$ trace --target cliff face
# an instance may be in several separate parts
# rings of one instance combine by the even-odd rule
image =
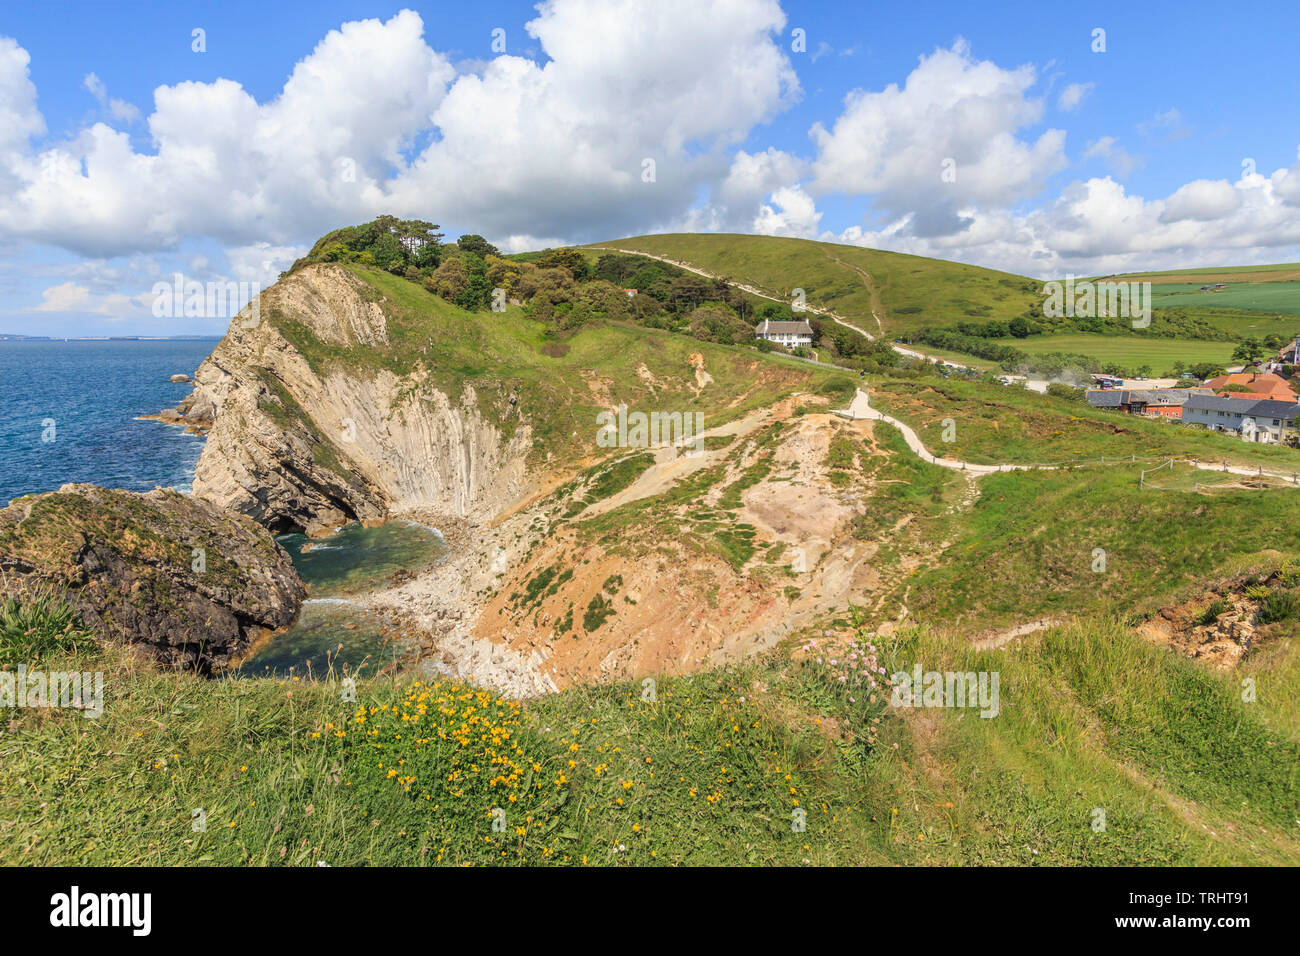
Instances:
[[[301,527],[310,534],[324,533],[350,519],[380,521],[395,514],[423,511],[477,519],[490,517],[519,497],[524,487],[524,458],[531,441],[528,426],[520,422],[509,438],[483,413],[476,390],[467,383],[454,395],[437,386],[438,375],[415,354],[403,353],[399,361],[379,361],[376,356],[390,354],[386,301],[372,288],[337,265],[312,265],[293,273],[260,296],[260,320],[246,309],[196,375],[195,406],[212,408],[213,421],[194,481],[194,495],[252,517],[275,531]]]
[[[246,517],[221,513],[217,508],[172,491],[155,490],[144,495],[84,485],[64,485],[59,491],[16,500],[0,513],[0,591],[21,598],[44,590],[55,593],[108,641],[141,645],[159,664],[204,673],[221,670],[238,658],[261,633],[290,625],[306,593],[289,557],[268,532]]]

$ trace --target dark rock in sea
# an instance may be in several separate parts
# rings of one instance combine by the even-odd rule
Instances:
[[[72,483],[54,492],[17,499],[0,512],[0,596],[22,596],[52,591],[70,605],[104,642],[138,645],[161,665],[208,674],[220,671],[236,661],[256,638],[289,625],[296,616],[306,591],[288,555],[265,529],[249,518],[226,511],[174,491],[159,489],[143,494]]]
[[[158,420],[168,424],[186,425],[188,431],[198,434],[206,434],[213,424],[215,413],[215,404],[209,399],[201,398],[197,392],[191,392],[177,407],[162,410],[156,415],[145,415],[140,417],[149,420]]]

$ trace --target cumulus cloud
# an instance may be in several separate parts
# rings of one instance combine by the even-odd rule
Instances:
[[[147,297],[143,295],[133,297],[118,293],[95,294],[87,287],[71,281],[44,289],[41,303],[33,309],[38,312],[93,314],[104,316],[111,320],[120,320],[134,316],[144,316],[147,312]]]
[[[922,255],[953,259],[1043,277],[1073,274],[1105,274],[1130,271],[1232,263],[1247,264],[1276,261],[1287,249],[1300,244],[1300,210],[1282,200],[1273,186],[1287,178],[1277,174],[1232,186],[1240,198],[1235,208],[1227,211],[1221,184],[1209,190],[1178,191],[1166,200],[1150,200],[1128,193],[1123,185],[1106,176],[1068,184],[1057,198],[1024,214],[1000,211],[973,213],[971,224],[960,234],[931,240],[894,232],[856,229],[825,238]],[[1183,213],[1194,210],[1203,215],[1218,212],[1217,218],[1190,218]]]
[[[770,204],[764,202],[752,224],[752,232],[765,235],[810,238],[816,237],[822,213],[817,212],[813,198],[797,186],[778,189],[772,194]]]
[[[265,285],[326,230],[389,212],[477,232],[510,252],[664,229],[720,230],[828,238],[1048,275],[1184,264],[1188,255],[1239,262],[1300,241],[1300,164],[1231,183],[1197,180],[1158,200],[1132,195],[1118,182],[1141,163],[1111,136],[1090,142],[1081,158],[1103,160],[1112,174],[1061,185],[1045,200],[1044,189],[1067,164],[1064,130],[1043,127],[1045,92],[1035,65],[1006,67],[976,57],[964,40],[924,56],[900,83],[850,92],[838,111],[811,125],[809,156],[762,143],[761,127],[800,101],[801,87],[782,39],[787,20],[777,0],[544,0],[524,29],[536,55],[453,61],[430,45],[417,12],[350,22],[330,31],[292,70],[279,94],[260,102],[234,79],[159,85],[147,116],[148,150],[104,121],[48,141],[25,49],[0,37],[0,238],[58,246],[87,257],[43,292],[40,309],[101,309],[115,290],[143,288],[183,260],[199,280],[228,276]],[[861,223],[835,234],[826,230],[818,202],[860,196],[869,212]],[[137,116],[92,73],[83,82],[110,120],[130,124]],[[1191,132],[1175,108],[1140,125],[1143,135],[1176,138]],[[1075,82],[1055,96],[1063,113],[1079,109],[1094,85]]]
[[[448,61],[423,43],[421,18],[406,10],[387,21],[357,21],[330,32],[293,71],[278,98],[262,105],[234,81],[186,82],[157,88],[147,126],[158,147],[154,153],[135,153],[127,135],[98,122],[68,143],[9,156],[7,166],[15,185],[0,201],[0,230],[95,257],[172,247],[183,237],[209,236],[234,245],[256,241],[289,242],[368,215],[382,203],[381,179],[402,163],[402,151],[428,122],[454,73]],[[23,90],[12,69],[0,68],[0,103],[22,102]]]
[[[829,130],[817,122],[811,132],[818,151],[811,186],[812,193],[872,193],[876,207],[895,214],[913,212],[918,226],[925,221],[933,234],[960,228],[956,207],[971,203],[1004,208],[1040,190],[1046,177],[1065,165],[1063,131],[1050,129],[1030,143],[1017,139],[1016,131],[1041,119],[1042,102],[1028,94],[1036,82],[1036,71],[1029,65],[1009,70],[973,58],[965,41],[959,41],[951,48],[923,57],[902,88],[893,83],[880,92],[856,90],[847,97],[844,111]],[[945,169],[956,173],[944,179]]]
[[[1188,220],[1213,221],[1222,219],[1237,211],[1242,205],[1241,192],[1226,181],[1221,180],[1215,181],[1200,179],[1182,186],[1165,201],[1165,206],[1160,218],[1161,223],[1170,223]]]
[[[98,257],[173,247],[185,237],[208,236],[235,247],[261,241],[284,246],[381,212],[438,217],[491,236],[520,236],[544,229],[570,238],[672,218],[693,203],[702,182],[717,181],[729,168],[725,150],[794,101],[800,88],[792,67],[776,39],[786,20],[776,0],[620,0],[547,0],[525,29],[541,46],[546,63],[504,54],[459,74],[447,57],[426,44],[421,16],[407,9],[389,19],[354,21],[332,31],[294,68],[279,96],[263,104],[230,79],[160,86],[147,122],[157,150],[137,153],[127,135],[97,122],[67,142],[36,151],[22,148],[43,129],[23,50],[10,40],[0,47],[0,149],[10,188],[0,191],[0,231]],[[86,88],[121,119],[128,112],[91,73]]]

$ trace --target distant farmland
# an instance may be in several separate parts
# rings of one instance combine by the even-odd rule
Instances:
[[[1190,366],[1200,362],[1229,363],[1235,346],[1233,342],[1224,342],[1154,338],[1134,335],[1122,336],[1107,336],[1082,333],[1066,335],[1032,336],[1012,343],[1015,348],[1032,355],[1056,352],[1075,353],[1094,357],[1103,363],[1114,362],[1133,369],[1147,364],[1157,373],[1171,369],[1178,360]]]
[[[1300,264],[1291,263],[1274,265],[1206,268],[1149,273],[1139,273],[1108,277],[1128,281],[1149,281],[1153,284],[1154,306],[1166,308],[1224,309],[1292,314],[1300,314]],[[1202,286],[1224,284],[1227,288],[1214,292],[1201,292]]]
[[[1198,307],[1232,309],[1300,314],[1300,281],[1278,282],[1242,282],[1230,283],[1227,288],[1216,292],[1200,292],[1201,284],[1154,284],[1152,289],[1155,308]]]

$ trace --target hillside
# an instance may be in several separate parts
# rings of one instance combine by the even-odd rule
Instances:
[[[1300,533],[1294,526],[1300,451],[1106,413],[1071,399],[946,377],[929,365],[862,361],[860,375],[709,337],[727,331],[698,313],[753,308],[717,285],[654,272],[665,301],[632,313],[590,294],[599,272],[649,268],[599,251],[550,253],[514,275],[520,297],[495,310],[476,291],[436,278],[449,260],[476,277],[506,268],[490,249],[375,265],[331,239],[261,296],[259,311],[242,313],[195,377],[194,406],[212,410],[194,494],[210,510],[244,513],[274,531],[308,531],[320,552],[340,524],[420,522],[445,534],[446,553],[431,563],[396,568],[336,601],[382,618],[397,657],[378,677],[325,663],[317,678],[166,674],[128,656],[49,599],[0,604],[3,658],[107,670],[116,696],[101,720],[18,709],[0,743],[1,858],[57,859],[82,846],[89,862],[256,864],[1100,863],[1300,863],[1294,816],[1300,748]],[[1000,681],[984,703],[896,706],[892,679],[915,670]],[[692,431],[636,440],[631,413],[678,416]],[[865,401],[893,422],[843,410]],[[1258,701],[1241,698],[1245,677],[1259,683]]]
[[[1007,321],[1041,304],[1041,283],[1029,278],[958,263],[860,247],[807,240],[731,234],[666,234],[627,238],[592,244],[591,248],[609,248],[663,256],[763,290],[788,301],[794,288],[803,288],[809,305],[830,310],[874,333],[881,330],[891,338],[926,326],[948,324],[970,319]]]
[[[1169,374],[1176,365],[1228,365],[1238,343],[1251,338],[1276,344],[1300,331],[1300,288],[1295,265],[1197,270],[1102,277],[1106,279],[1153,283],[1151,327],[1135,330],[1128,316],[1107,320],[1045,317],[1043,282],[968,265],[853,246],[798,239],[724,234],[666,234],[612,240],[584,247],[590,257],[606,250],[647,253],[751,287],[788,302],[794,288],[802,288],[811,307],[828,310],[872,334],[908,342],[927,354],[962,361],[962,355],[976,359],[973,365],[1051,377],[1066,369],[1136,375],[1142,368],[1155,375]],[[1201,284],[1230,281],[1228,290],[1200,294]]]

